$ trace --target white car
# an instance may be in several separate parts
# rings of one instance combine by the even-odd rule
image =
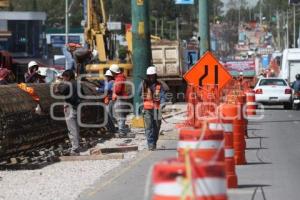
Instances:
[[[291,109],[292,107],[292,90],[286,80],[279,78],[261,78],[257,83],[254,89],[255,92],[256,102],[264,104],[279,104],[284,105],[285,110],[286,109]]]

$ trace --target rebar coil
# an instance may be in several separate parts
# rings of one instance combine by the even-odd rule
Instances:
[[[63,108],[63,100],[59,100],[52,97],[50,91],[50,84],[32,84],[28,86],[33,88],[40,99],[39,105],[42,109],[42,114],[36,114],[35,110],[38,104],[31,96],[22,90],[16,85],[0,86],[0,160],[6,156],[35,148],[35,147],[42,146],[57,141],[65,139],[67,136],[67,128],[64,120],[57,121],[53,119],[50,114],[51,105],[59,102],[61,106],[54,107],[54,116],[64,117]],[[102,123],[104,110],[100,106],[91,107],[87,106],[83,107],[81,119],[84,122],[88,122],[92,124],[98,124]],[[88,83],[83,83],[82,86],[84,95],[96,96],[97,94],[93,86]],[[101,102],[101,98],[94,100],[83,99],[83,102]],[[85,132],[91,132],[86,129],[81,130]]]

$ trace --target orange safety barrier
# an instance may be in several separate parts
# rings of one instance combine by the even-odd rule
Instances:
[[[228,188],[237,188],[238,186],[238,179],[236,174],[235,163],[234,155],[233,138],[233,124],[232,120],[220,120],[219,119],[210,121],[208,126],[210,130],[221,130],[224,132],[225,146],[225,165],[227,184]],[[226,116],[226,113],[223,113],[224,116]]]
[[[192,155],[204,161],[209,161],[214,159],[221,162],[224,162],[224,156],[223,139],[224,141],[223,131],[215,131],[207,129],[196,129],[184,128],[180,130],[179,136],[178,149],[177,147],[178,152],[178,156],[180,160],[184,160],[185,153],[186,151],[190,151]]]
[[[247,122],[245,118],[243,117],[242,112],[242,104],[238,103],[237,105],[227,104],[221,104],[219,110],[220,108],[220,115],[222,119],[228,121],[232,121],[233,129],[233,142],[234,152],[235,164],[241,165],[246,163],[246,159],[245,154],[246,145],[245,136],[247,132]],[[245,97],[241,97],[239,98],[240,102],[243,102],[244,98]]]
[[[247,111],[246,109],[247,116],[252,116],[256,115],[256,110],[257,108],[255,96],[255,92],[252,90],[248,90],[247,92],[246,90],[247,102]]]
[[[153,190],[153,195],[152,200],[227,200],[227,193],[225,175],[224,167],[224,163],[216,162],[204,162],[201,160],[195,159],[191,156],[191,168],[192,180],[189,180],[188,176],[189,174],[187,167],[185,163],[175,159],[172,159],[160,162],[154,165],[152,176]]]

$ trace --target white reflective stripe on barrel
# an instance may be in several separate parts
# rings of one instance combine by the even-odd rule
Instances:
[[[196,179],[195,182],[195,192],[197,197],[202,196],[227,195],[226,194],[227,189],[226,184],[226,180],[223,178],[204,178],[200,179]],[[154,185],[154,195],[164,196],[168,197],[181,197],[181,196],[183,192],[183,185],[178,182],[166,182],[164,183],[159,183]],[[192,187],[188,189],[192,190]]]
[[[222,143],[222,141],[212,140],[205,140],[201,141],[180,141],[178,142],[178,146],[179,150],[181,148],[200,149],[217,149],[221,147]]]
[[[223,129],[225,133],[228,133],[233,132],[233,125],[230,123],[224,123],[223,125]]]
[[[255,96],[255,93],[246,93],[247,96]]]
[[[234,157],[234,149],[225,149],[225,158],[230,158]]]
[[[209,130],[216,131],[223,131],[223,127],[222,123],[209,123]]]

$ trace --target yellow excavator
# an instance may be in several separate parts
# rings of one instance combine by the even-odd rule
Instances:
[[[114,40],[107,26],[107,19],[105,5],[103,0],[86,0],[86,12],[87,14],[86,19],[85,30],[84,34],[86,43],[87,43],[90,50],[94,51],[96,50],[99,63],[95,64],[90,64],[86,66],[86,71],[93,74],[98,73],[100,79],[103,79],[104,77],[105,70],[109,69],[110,65],[114,64],[118,64],[123,71],[126,76],[131,76],[132,69],[133,67],[131,58],[132,46],[132,34],[128,33],[126,35],[128,46],[126,59],[121,61],[114,56],[115,49],[113,47],[112,43]]]

